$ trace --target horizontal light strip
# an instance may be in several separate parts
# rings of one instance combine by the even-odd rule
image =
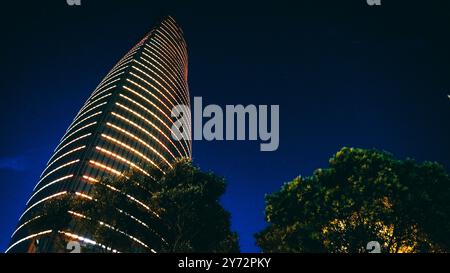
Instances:
[[[81,113],[73,120],[72,124],[74,123],[80,118],[90,112],[97,108],[102,106],[106,104],[107,104],[106,100],[105,102],[103,102],[87,110]]]
[[[162,23],[163,27],[161,29],[166,32],[169,36],[170,37],[174,38],[176,45],[178,45],[179,48],[182,54],[187,58],[188,54],[187,49],[185,42],[183,38],[180,34],[176,29],[176,26],[175,28],[170,24],[170,22],[166,22],[166,21]]]
[[[93,95],[97,92],[112,83],[110,82],[108,84],[104,84],[104,83],[113,79],[116,77],[116,73],[128,67],[128,65],[132,60],[131,56],[129,59],[129,60],[123,63],[120,63],[120,62],[114,67],[108,73],[105,77],[97,86],[94,90],[92,95]]]
[[[101,163],[97,162],[93,160],[90,160],[89,162],[94,165],[100,168],[108,171],[116,175],[122,176],[123,174],[119,171],[105,165]]]
[[[142,127],[130,120],[114,112],[111,113],[111,114],[116,117],[140,130],[142,132],[149,136],[153,139],[159,144],[171,155],[173,159],[176,159],[175,155],[170,151],[164,143],[163,143],[157,138],[152,134]],[[180,155],[181,157],[181,152]]]
[[[116,209],[121,213],[122,213],[126,215],[148,229],[152,232],[157,236],[167,245],[167,241],[157,232],[147,224],[146,223],[142,221],[130,214],[120,209]]]
[[[122,77],[117,77],[119,78],[115,78],[114,80],[108,80],[108,81],[101,84],[95,89],[97,90],[103,88],[112,84],[122,79],[120,78]],[[95,94],[95,91],[94,92]]]
[[[153,231],[154,233],[153,229],[151,229],[149,225],[142,221],[130,214],[122,210],[117,208],[117,209],[119,212],[124,214],[131,218],[143,226]],[[160,238],[164,241],[166,240],[164,238]],[[160,236],[159,233],[158,235]]]
[[[147,210],[151,212],[153,214],[158,218],[160,218],[161,217],[148,206],[146,204],[132,196],[128,194],[124,193],[116,188],[108,184],[106,184],[106,187],[110,188],[112,190],[120,193],[125,195],[126,196],[131,200],[135,202],[143,207]]]
[[[183,70],[186,66],[186,64],[184,60],[180,54],[178,54],[176,48],[174,47],[170,44],[170,40],[166,39],[163,36],[161,32],[156,31],[156,35],[152,37],[154,41],[160,44],[173,59],[177,60],[179,64],[183,67]]]
[[[58,167],[49,172],[44,176],[40,179],[36,185],[33,190],[34,191],[43,180],[51,174],[65,167],[76,163],[80,161],[81,160],[77,159],[72,161],[71,161],[62,165],[61,165]]]
[[[98,90],[98,93],[96,93],[94,92],[88,100],[88,101],[92,101],[93,99],[101,94],[110,90],[118,86],[116,85],[112,85],[114,86],[111,86],[107,88],[102,90],[101,88],[99,92]]]
[[[107,97],[112,95],[112,93],[107,93],[107,94],[100,97],[94,100],[91,100],[90,102],[83,106],[80,112],[82,112],[86,109],[93,104],[94,104]],[[100,92],[103,93],[103,92],[104,91]],[[100,94],[99,92],[98,94]]]
[[[130,98],[122,94],[119,94],[119,96],[124,98],[126,99],[146,112],[151,115],[161,123],[167,130],[167,131],[172,132],[170,127],[165,122],[160,119],[160,117],[155,114],[147,108]],[[125,89],[129,91],[138,96],[140,96],[138,93],[131,89],[125,86],[124,87]],[[115,103],[120,107],[126,107],[119,103]],[[173,121],[169,119],[169,124],[173,124]],[[186,151],[181,143],[180,144],[181,146],[185,152],[187,152]],[[187,133],[190,134],[190,129],[185,129],[189,132]],[[158,109],[163,113],[156,105],[154,107]],[[175,128],[180,132],[181,135],[181,133],[178,127]],[[169,137],[165,134],[161,132],[163,134],[168,138]],[[186,142],[186,140],[183,141]]]
[[[86,194],[79,192],[75,192],[76,195],[81,197],[84,198],[91,200],[92,200],[94,199],[90,196]]]
[[[173,102],[168,99],[161,90],[146,80],[138,76],[134,73],[130,71],[130,74],[138,78],[164,97],[166,100],[172,103],[172,105],[180,104],[185,104],[182,97],[180,97],[176,92],[175,94],[179,100],[178,102],[176,98],[175,98],[173,94],[169,90],[165,89],[164,90],[173,100]],[[138,71],[153,81],[157,82],[160,85],[152,76],[148,74],[144,71],[133,65],[132,64],[132,68]],[[148,70],[147,66],[146,66],[135,60],[136,63],[139,64]]]
[[[122,66],[126,64],[132,58],[134,54],[137,50],[130,50],[130,52],[129,52],[119,60],[117,64],[107,73],[110,74],[116,71],[117,70]]]
[[[93,245],[97,245],[114,253],[118,253],[120,252],[116,250],[92,240],[88,238],[83,237],[69,232],[63,231],[58,231],[58,232],[67,236],[73,239],[74,239]]]
[[[71,214],[78,217],[88,219],[92,219],[85,216],[82,214],[69,210],[67,211],[70,215]]]
[[[171,74],[175,77],[186,86],[186,91],[187,87],[186,78],[183,73],[173,67],[172,63],[163,55],[161,54],[158,55],[157,53],[160,53],[157,48],[153,47],[155,46],[150,44],[149,45],[145,45],[149,47],[149,48],[144,47],[143,53],[145,53],[144,51],[146,51],[162,62],[164,62],[165,66],[166,69],[171,71],[170,75]]]
[[[173,32],[171,28],[164,24],[162,24],[162,27],[157,30],[157,34],[158,33],[165,37],[173,46],[176,50],[179,55],[185,60],[185,64],[187,64],[187,59],[186,61],[187,54],[186,49],[187,48],[183,47],[182,43],[178,42],[175,36],[178,36],[176,32]]]
[[[33,193],[33,194],[29,199],[26,204],[28,205],[29,202],[40,192],[44,189],[54,184],[68,179],[74,176],[72,175],[74,174],[70,174],[70,175],[65,176],[52,181],[46,184]]]
[[[57,193],[44,198],[34,203],[25,210],[19,218],[19,220],[31,209],[37,205],[50,199],[63,195],[67,193],[67,191],[63,191],[58,193]]]
[[[172,166],[168,160],[154,148],[144,141],[138,137],[131,133],[111,123],[107,122],[107,126],[111,127],[122,133],[135,140],[146,147],[150,150],[155,153],[167,164],[172,168]]]
[[[180,30],[177,30],[177,28],[174,24],[173,26],[172,18],[169,16],[170,17],[166,20],[162,22],[162,25],[171,29],[171,32],[180,40],[182,40],[182,37],[180,35]]]
[[[162,130],[140,114],[133,110],[119,103],[116,103],[118,106],[126,110],[136,116],[150,125],[160,132],[172,145],[177,151],[180,155],[183,155],[173,142]],[[183,148],[184,149],[183,145],[179,145]]]
[[[135,237],[115,227],[111,226],[111,225],[99,220],[96,221],[101,225],[106,227],[114,231],[122,234],[143,246],[146,248],[150,249],[150,247]],[[92,218],[84,215],[80,213],[78,213],[71,211],[67,211],[71,214],[78,217],[90,220],[92,220]],[[91,241],[93,242],[97,244],[95,241]],[[154,251],[152,248],[151,251],[153,250]]]
[[[79,121],[75,124],[70,127],[69,128],[67,131],[68,132],[75,128],[77,126],[85,121],[102,113],[102,111],[98,111],[100,112],[97,112]]]
[[[115,68],[111,70],[100,83],[101,84],[114,77],[118,74],[122,75],[123,71],[124,70],[128,67],[128,63],[132,60],[127,60],[126,62],[120,63],[114,67]]]
[[[179,58],[173,54],[171,49],[167,44],[162,41],[161,40],[158,36],[154,36],[151,42],[151,43],[156,45],[159,46],[159,50],[160,52],[165,54],[174,61],[175,66],[179,69],[180,73],[180,74],[184,74],[186,71],[186,67],[180,58]]]
[[[99,87],[102,86],[106,86],[110,84],[112,82],[114,82],[118,80],[120,80],[120,78],[119,76],[124,74],[126,72],[122,71],[120,71],[125,69],[129,66],[128,65],[122,64],[120,65],[124,67],[122,67],[115,70],[111,73],[107,75],[99,85]],[[118,78],[114,81],[111,81],[111,80],[115,78]],[[129,63],[131,60],[127,62]]]
[[[167,79],[173,83],[171,84],[170,84],[160,75],[144,64],[135,59],[134,62],[146,69],[144,70],[150,71],[159,79],[156,79],[152,76],[136,68],[136,66],[132,65],[132,67],[142,73],[147,77],[157,84],[159,86],[174,99],[174,101],[178,102],[174,97],[172,94],[175,94],[179,100],[182,104],[188,104],[188,98],[185,94],[187,91],[187,89],[183,89],[176,86],[168,77]],[[149,85],[154,89],[160,93],[162,92],[156,87],[153,84],[146,82]],[[145,62],[150,64],[154,66],[152,63],[141,57],[141,59]],[[161,81],[166,84],[164,85],[159,81]]]
[[[178,33],[171,28],[168,24],[166,25],[163,21],[162,26],[158,31],[161,32],[161,31],[165,33],[160,33],[165,36],[177,50],[180,55],[184,58],[186,58],[187,54],[186,48],[184,47],[182,43],[181,43],[176,40],[182,40],[181,36],[180,38],[178,34]]]
[[[169,74],[172,78],[174,76],[170,73],[163,72],[160,68],[153,63],[141,56],[140,59],[142,60],[160,72],[161,73],[156,73],[153,71],[156,76],[162,80],[169,86],[170,86],[176,90],[180,91],[184,91],[183,87],[178,84],[175,79],[175,83],[171,78],[168,77]],[[143,55],[147,56],[149,58],[160,65],[159,63],[150,56],[144,52],[143,51]],[[164,76],[165,76],[169,82],[166,81],[163,77]],[[170,82],[171,84],[168,83]]]
[[[59,146],[62,142],[57,146],[53,154],[49,160],[47,164],[51,161],[51,159],[63,149],[69,145],[77,141],[86,137],[90,136],[93,133],[88,133],[84,135],[83,135],[68,142],[64,145],[62,146],[58,149]]]
[[[114,71],[119,67],[121,66],[126,62],[132,58],[134,54],[137,50],[130,50],[130,52],[129,52],[119,60],[117,64],[113,67],[109,73],[113,72]]]
[[[97,242],[94,241],[90,239],[86,238],[76,235],[66,232],[62,231],[59,232],[61,233],[72,238],[77,239],[89,244],[96,245],[97,245]]]
[[[158,218],[160,219],[160,216],[143,203],[137,199],[128,194],[125,194],[120,191],[112,186],[107,184],[103,184],[112,190],[120,193],[123,194],[129,199],[144,207],[145,208],[154,215]],[[150,226],[141,220],[140,220],[134,216],[118,208],[115,209],[118,211],[126,215],[131,218],[138,223],[149,229],[158,236],[162,240],[166,243],[167,243],[165,239],[159,234],[157,232],[150,228]],[[97,201],[90,196],[77,192],[75,193],[80,196],[81,196],[90,200]],[[83,178],[88,179],[86,180],[98,182],[99,181],[91,177],[84,175],[83,174]],[[81,217],[82,217],[80,213],[79,215]],[[75,212],[72,213],[75,214]]]
[[[170,78],[167,78],[172,84],[174,87],[180,90],[180,92],[187,92],[187,87],[182,82],[179,78],[175,77],[172,72],[169,71],[166,67],[151,56],[146,53],[147,52],[142,52],[142,54],[146,57],[150,59],[148,60],[142,56],[141,55],[140,59],[156,68],[159,71],[165,76],[170,76]],[[163,70],[164,68],[164,72],[159,68],[151,62],[158,64]]]
[[[70,154],[77,151],[85,148],[87,146],[85,145],[78,147],[67,152],[63,154],[57,158],[55,159],[48,165],[47,166],[44,170],[43,172],[44,174],[46,170],[53,164],[57,161],[66,156],[69,154]]]
[[[170,100],[164,93],[154,87],[151,83],[134,73],[130,71],[130,75],[131,75],[145,83],[150,86],[161,95],[162,95],[167,102],[170,103],[171,106],[177,105],[176,99],[170,94],[172,97],[174,101]],[[141,72],[141,73],[145,73],[144,72],[135,66],[133,66],[131,67]],[[154,94],[153,96],[155,96]]]
[[[25,237],[17,241],[13,244],[7,249],[6,249],[5,253],[6,253],[12,248],[18,244],[22,242],[38,236],[47,234],[52,232],[52,230],[48,230],[40,232],[39,232]]]
[[[169,116],[160,108],[155,104],[137,92],[130,88],[124,85],[124,89],[132,93],[140,98],[155,108],[162,114],[166,117],[168,123],[170,124],[174,123],[173,122]],[[151,114],[152,116],[160,121],[160,123],[165,124],[166,128],[171,128],[163,121],[162,121],[160,117],[152,112],[148,110],[149,109],[140,104],[134,101],[133,101],[135,105],[141,106],[140,107],[140,108],[145,110],[146,112]],[[168,109],[167,105],[166,108]],[[170,113],[170,108],[169,111]]]
[[[156,35],[155,37],[160,39],[162,43],[164,43],[169,50],[173,53],[173,55],[179,59],[185,68],[187,65],[187,61],[184,55],[182,50],[172,42],[172,40],[164,34],[161,30],[157,29],[156,31]],[[161,29],[164,31],[165,31],[163,28]]]
[[[102,137],[112,142],[117,144],[122,147],[132,152],[145,160],[150,163],[161,171],[161,172],[165,173],[158,165],[149,158],[140,152],[126,144],[116,139],[105,134],[101,134]]]
[[[158,37],[154,36],[150,43],[158,47],[159,51],[160,52],[164,54],[169,58],[167,59],[170,59],[174,62],[172,62],[180,71],[181,72],[185,70],[184,64],[181,63],[179,59],[173,56],[172,53],[167,50],[165,45],[161,43],[157,38]]]
[[[88,127],[89,127],[96,124],[98,122],[94,122],[90,123],[74,131],[68,135],[63,138],[60,142],[62,143],[63,142],[73,135],[87,128]]]
[[[107,187],[112,190],[116,192],[118,192],[124,195],[129,199],[144,207],[145,208],[153,214],[159,218],[161,217],[156,213],[150,209],[147,205],[128,194],[125,194],[116,188],[108,184],[103,184]],[[126,212],[117,208],[116,208],[119,212],[124,213],[139,223],[147,228],[149,228],[149,226],[145,223],[137,218]],[[83,175],[83,178],[89,181],[94,182],[98,182],[100,181],[96,179],[88,176],[87,175]],[[163,238],[162,238],[163,240],[165,239]]]
[[[164,51],[159,44],[155,43],[155,41],[151,40],[150,41],[146,46],[152,47],[152,51],[153,50],[159,54],[170,63],[170,67],[172,67],[182,79],[184,79],[183,74],[184,70],[185,70],[183,66],[181,65]]]
[[[156,251],[148,246],[148,245],[143,242],[137,238],[123,231],[108,224],[102,221],[98,221],[100,224],[101,225],[105,226],[112,230],[120,233],[131,239],[141,245],[148,249],[150,249],[151,252],[156,253]]]
[[[82,177],[90,182],[98,182],[98,180],[92,177],[86,175],[82,175],[84,176]]]
[[[114,158],[127,164],[132,167],[137,169],[146,175],[149,176],[149,173],[144,170],[136,164],[132,162],[121,156],[101,147],[97,146],[96,145],[96,150],[97,150]]]
[[[128,91],[134,94],[145,101],[151,105],[155,108],[165,116],[169,122],[169,124],[173,124],[173,121],[164,111],[151,101],[134,90],[124,85],[123,87]],[[145,91],[150,94],[156,99],[166,108],[169,113],[171,113],[172,109],[170,108],[154,94],[148,90],[144,87],[129,79],[126,80],[131,83],[135,86]],[[184,116],[183,115],[183,119],[186,124],[188,124],[189,128],[191,127],[191,121],[186,118],[188,117]],[[154,114],[145,107],[134,101],[133,102],[149,113]],[[159,117],[155,115],[155,119],[156,118],[168,128],[170,129]]]
[[[42,217],[42,215],[38,215],[38,216],[31,218],[33,219],[28,220],[18,227],[13,233],[10,238],[12,238],[17,232],[18,231],[26,225],[31,222],[41,217]]]
[[[177,101],[172,94],[172,93],[176,93],[175,94],[183,104],[187,104],[187,98],[183,96],[180,96],[180,94],[184,94],[184,92],[182,92],[182,90],[178,92],[175,90],[170,91],[162,84],[156,79],[144,71],[137,69],[133,64],[132,67],[142,73],[147,77],[153,81],[159,86],[175,100],[173,101]],[[139,60],[134,60],[135,63],[137,63],[143,67],[148,71],[152,71],[151,69],[144,64],[138,61]],[[147,82],[145,82],[149,85],[154,89],[161,93],[158,88],[157,88],[153,85]],[[167,83],[166,84],[170,87],[168,88],[172,88],[172,86]],[[156,75],[160,78],[161,78],[157,73],[153,73]]]
[[[180,79],[186,80],[184,74],[185,70],[178,66],[178,64],[169,56],[162,51],[159,46],[153,42],[145,44],[144,49],[146,51],[150,53],[152,53],[152,55],[157,56],[160,60],[164,59],[167,66],[168,67],[176,74],[180,77]],[[159,56],[155,55],[158,53]]]

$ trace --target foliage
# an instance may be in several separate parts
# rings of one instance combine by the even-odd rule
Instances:
[[[38,212],[44,215],[47,222],[56,230],[69,226],[73,230],[80,230],[95,241],[122,252],[240,252],[236,234],[230,230],[230,214],[224,210],[219,201],[220,196],[225,192],[226,184],[223,179],[211,173],[202,172],[199,168],[193,166],[191,161],[183,158],[173,164],[173,168],[167,170],[163,173],[155,168],[145,168],[149,176],[136,171],[129,171],[120,176],[102,178],[93,185],[89,193],[90,198],[60,198],[48,201],[46,206]],[[79,220],[70,222],[74,218]]]
[[[329,160],[329,167],[325,169],[317,169],[309,178],[298,177],[283,186],[280,191],[266,196],[266,219],[269,224],[264,230],[255,235],[258,244],[264,252],[365,252],[368,241],[379,241],[383,252],[445,252],[450,250],[450,195],[450,181],[449,176],[440,164],[429,162],[419,164],[410,159],[396,161],[391,154],[379,151],[350,148],[343,148]]]

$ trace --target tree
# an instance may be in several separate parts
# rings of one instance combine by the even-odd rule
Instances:
[[[72,195],[63,195],[55,198],[50,202],[47,202],[43,204],[41,209],[33,212],[30,217],[27,227],[29,233],[31,234],[45,230],[51,230],[51,233],[47,237],[53,247],[49,250],[52,252],[65,252],[66,243],[63,236],[58,232],[64,230],[70,223],[72,218],[67,212],[69,211],[71,205],[78,202],[74,200]],[[40,252],[39,239],[32,241],[31,249],[35,250],[31,252]]]
[[[382,151],[350,148],[343,148],[330,159],[328,168],[315,170],[311,177],[298,177],[282,186],[281,190],[266,197],[266,207],[265,212],[268,225],[264,230],[256,234],[257,245],[265,252],[366,252],[366,246],[369,241],[379,241],[383,252],[446,252],[450,251],[450,194],[450,178],[442,166],[437,163],[427,162],[420,164],[411,159],[397,160],[390,154]]]
[[[163,173],[155,168],[144,168],[149,175],[132,170],[119,176],[100,178],[93,186],[87,197],[83,198],[77,197],[49,200],[40,213],[44,215],[43,220],[49,215],[64,216],[48,221],[56,231],[68,226],[72,229],[81,230],[96,242],[121,252],[240,252],[236,233],[231,231],[230,215],[221,205],[219,201],[220,196],[225,192],[226,186],[224,179],[213,174],[203,172],[198,168],[193,166],[191,160],[181,159],[173,163],[173,168],[167,170]],[[70,225],[66,224],[75,218],[79,219]],[[55,206],[64,208],[54,210]]]

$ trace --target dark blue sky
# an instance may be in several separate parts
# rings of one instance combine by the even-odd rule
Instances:
[[[160,16],[171,14],[184,30],[189,49],[189,80],[191,96],[203,96],[204,104],[280,104],[280,148],[275,152],[259,152],[259,142],[193,142],[194,162],[202,168],[226,177],[229,185],[222,204],[232,213],[233,228],[239,232],[242,251],[260,251],[254,244],[253,234],[264,227],[264,194],[274,191],[299,174],[308,175],[316,168],[326,166],[328,158],[343,146],[385,149],[400,158],[409,157],[440,162],[450,170],[450,100],[446,97],[450,92],[450,7],[447,1],[382,1],[382,7],[370,7],[362,0],[322,1],[299,1],[294,5],[275,0],[268,5],[261,1],[220,5],[215,1],[170,3],[166,1],[114,1],[82,0],[81,7],[68,7],[64,1],[18,1],[2,4],[0,56],[1,127],[0,142],[0,250],[4,250],[34,186],[50,155],[72,119],[94,88],[112,66],[149,30]]]

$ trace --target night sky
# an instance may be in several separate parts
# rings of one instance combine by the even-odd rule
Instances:
[[[82,0],[81,7],[69,7],[64,0],[52,1],[10,1],[2,3],[0,57],[1,126],[0,149],[0,250],[4,251],[29,196],[52,152],[75,115],[98,83],[119,59],[150,30],[161,16],[172,15],[184,30],[189,52],[189,81],[191,96],[203,96],[203,104],[280,104],[280,146],[276,152],[260,152],[258,141],[211,142],[197,141],[193,143],[194,162],[204,170],[211,170],[227,179],[228,189],[221,202],[232,214],[232,228],[239,233],[242,252],[258,252],[252,235],[264,227],[264,195],[278,189],[284,183],[299,175],[308,176],[315,168],[326,167],[328,158],[343,146],[384,149],[400,158],[411,157],[420,160],[438,161],[450,170],[450,98],[450,8],[449,1],[412,1],[384,0],[379,8],[368,6],[364,0],[320,1],[299,1],[295,5],[276,0],[267,5],[262,1],[241,1],[221,6],[214,1],[182,1],[170,4],[166,1],[116,1]]]

